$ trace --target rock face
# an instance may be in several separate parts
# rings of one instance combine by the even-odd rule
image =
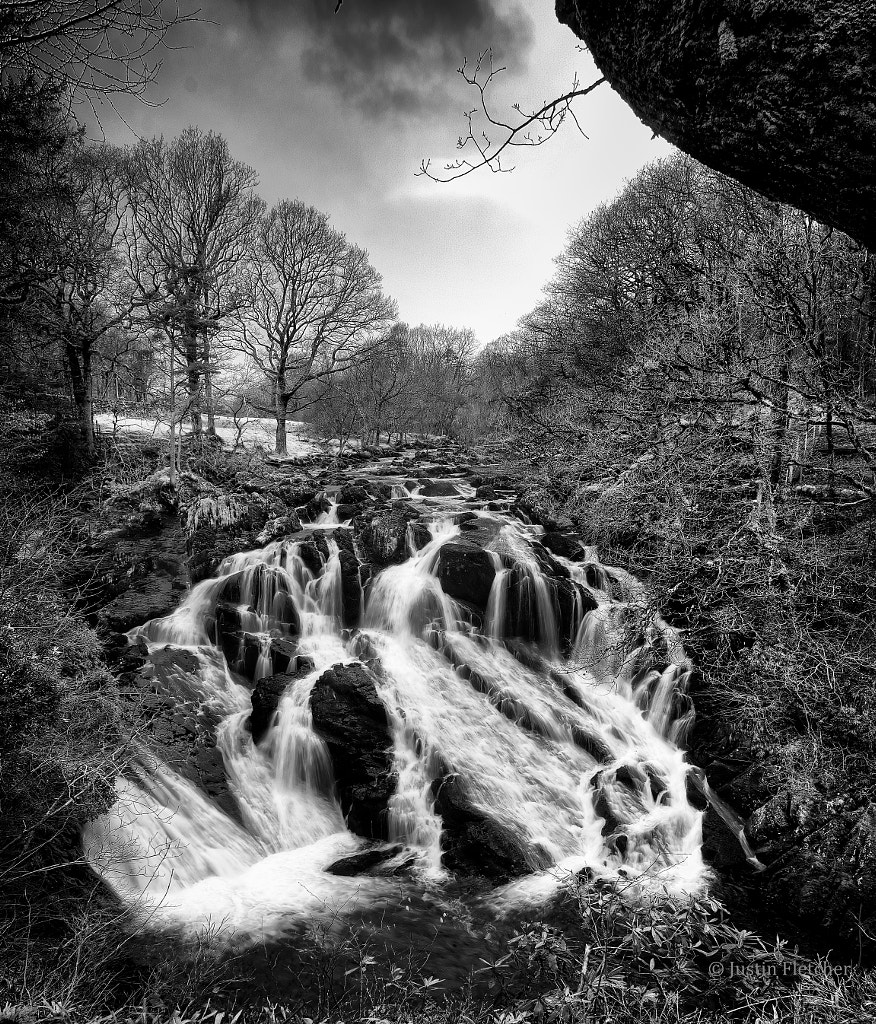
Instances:
[[[144,640],[124,645],[119,638],[108,645],[108,654],[119,683],[119,693],[138,723],[138,740],[158,753],[161,760],[217,802],[228,814],[237,819],[238,810],[227,784],[222,756],[216,746],[216,729],[220,716],[202,702],[197,686],[188,685],[198,665],[198,658],[192,651],[170,648],[155,650],[149,656]]]
[[[876,918],[876,806],[869,802],[857,807],[848,807],[849,800],[829,801],[822,797],[785,791],[778,794],[751,815],[747,830],[760,855],[771,866],[757,884],[763,903],[780,919],[786,916],[796,918],[815,933],[822,931],[843,937],[854,948],[863,930],[864,936],[873,935]]]
[[[314,727],[327,745],[332,761],[339,799],[350,830],[367,838],[387,838],[386,812],[389,800],[396,788],[390,728],[385,708],[380,699],[371,673],[361,664],[335,665],[323,674],[314,685],[310,699]]]
[[[291,514],[282,501],[256,493],[222,493],[199,496],[189,506],[187,512],[187,548],[191,580],[195,583],[215,575],[220,563],[231,554],[261,546],[270,539],[274,539],[277,528],[285,534],[284,518],[286,523]]]
[[[343,619],[343,625],[348,628],[355,626],[360,620],[362,608],[362,584],[359,561],[352,552],[342,549],[339,553],[341,569],[341,584]]]
[[[557,17],[585,42],[606,78],[649,127],[696,158],[773,199],[798,206],[873,248],[876,244],[876,111],[872,100],[872,84],[876,68],[876,5],[840,0],[731,0],[723,4],[684,0],[668,3],[640,0],[619,4],[601,0],[556,0]]]
[[[97,617],[98,625],[107,632],[126,632],[152,618],[168,615],[179,602],[187,586],[185,535],[174,515],[164,511],[147,530],[126,528],[108,534],[99,540],[97,549],[102,607]]]

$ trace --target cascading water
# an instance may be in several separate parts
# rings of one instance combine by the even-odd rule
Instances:
[[[688,766],[678,745],[691,716],[683,685],[690,669],[677,638],[665,623],[652,619],[640,630],[635,620],[644,613],[633,578],[601,565],[589,549],[584,563],[554,558],[566,575],[564,612],[535,543],[539,530],[505,516],[486,550],[494,574],[482,615],[447,595],[439,577],[443,547],[460,539],[457,511],[443,503],[430,527],[431,539],[401,564],[388,566],[372,580],[356,629],[345,628],[341,550],[325,532],[318,565],[299,538],[233,556],[223,563],[216,578],[196,585],[178,610],[135,631],[151,652],[187,652],[196,668],[170,675],[167,685],[210,712],[233,808],[222,807],[197,785],[146,750],[119,785],[117,806],[86,830],[85,843],[92,864],[123,897],[148,914],[151,924],[213,925],[238,936],[270,936],[317,917],[389,899],[395,890],[387,877],[328,875],[326,867],[361,848],[364,841],[349,831],[335,789],[331,757],[310,713],[311,692],[326,669],[366,657],[391,729],[395,787],[386,809],[386,836],[404,847],[410,885],[440,885],[448,870],[443,862],[445,826],[435,800],[445,779],[461,778],[472,807],[517,842],[530,873],[530,889],[540,892],[585,866],[604,879],[632,878],[676,892],[695,891],[707,876],[700,855],[701,813],[687,801]],[[250,721],[253,684],[276,673],[276,650],[285,643],[292,677],[262,735],[254,737]],[[526,879],[494,892],[496,907],[525,893]],[[244,640],[233,650],[222,644],[230,621]],[[333,505],[319,527],[338,517]]]

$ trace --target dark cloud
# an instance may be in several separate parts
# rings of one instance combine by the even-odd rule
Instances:
[[[474,59],[480,51],[490,46],[499,60],[518,70],[524,68],[533,37],[531,20],[515,0],[345,0],[335,14],[336,0],[234,0],[247,13],[250,24],[265,39],[288,30],[302,36],[302,68],[307,80],[333,88],[345,101],[376,117],[392,112],[421,112],[440,107],[446,99],[455,71],[464,58]]]

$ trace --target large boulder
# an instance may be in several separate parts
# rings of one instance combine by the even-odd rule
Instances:
[[[575,561],[581,561],[584,557],[584,548],[583,543],[578,535],[556,531],[547,531],[541,539],[542,545],[553,554]]]
[[[876,247],[876,108],[871,95],[876,68],[876,6],[838,0],[731,0],[724,2],[632,0],[623,4],[594,0],[556,0],[557,16],[584,42],[610,84],[652,130],[701,161],[773,199],[802,208],[823,221],[846,232],[870,248]]]
[[[447,480],[427,480],[423,482],[420,492],[420,495],[424,497],[451,497],[460,495],[455,481]]]
[[[391,564],[399,564],[409,557],[408,530],[409,524],[414,532],[414,546],[420,546],[428,540],[428,530],[424,525],[416,522],[419,516],[419,511],[403,504],[397,504],[391,508],[372,513],[366,513],[354,519],[354,531],[365,561],[381,567]]]
[[[331,508],[331,502],[324,491],[318,491],[313,497],[301,510],[302,517],[307,521],[314,521],[323,513],[328,512]]]
[[[154,618],[163,617],[171,613],[182,597],[182,588],[174,589],[173,582],[165,577],[156,576],[148,579],[136,590],[129,590],[115,597],[98,612],[97,624],[100,629],[113,633],[124,633]]]
[[[461,776],[445,767],[433,784],[434,809],[442,818],[442,864],[453,872],[467,876],[482,876],[496,883],[504,883],[538,868],[547,867],[550,862],[548,857],[526,849],[512,830],[498,822],[473,802]]]
[[[170,646],[154,648],[150,654],[142,638],[122,649],[115,638],[110,648],[114,652],[113,667],[119,682],[119,694],[135,727],[138,743],[149,754],[181,775],[215,801],[232,817],[238,818],[238,810],[228,789],[222,756],[216,745],[216,730],[222,718],[221,710],[204,699],[199,677],[200,659],[194,651]]]
[[[386,710],[378,695],[374,677],[362,664],[335,665],[316,680],[312,690],[310,700],[314,728],[326,743],[332,761],[339,799],[351,831],[367,838],[387,838],[387,807],[396,787],[392,736]]]
[[[491,587],[496,574],[496,569],[491,555],[482,548],[466,540],[453,540],[443,545],[440,550],[438,577],[444,592],[453,598],[467,602],[480,609],[484,609],[488,601]]]
[[[368,490],[363,486],[356,484],[345,484],[338,491],[336,497],[338,504],[345,505],[360,505],[369,501],[370,496]]]

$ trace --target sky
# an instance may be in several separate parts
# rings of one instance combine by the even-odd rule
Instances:
[[[503,118],[514,118],[513,103],[530,110],[569,89],[576,74],[584,86],[600,75],[569,29],[556,22],[552,0],[345,0],[335,14],[336,0],[203,0],[199,21],[174,31],[148,101],[127,100],[118,107],[125,124],[109,110],[102,113],[103,130],[109,141],[127,145],[140,136],[174,136],[191,124],[224,134],[234,156],[257,170],[262,196],[270,203],[294,197],[325,211],[352,242],[367,249],[404,321],[473,328],[481,345],[514,329],[518,319],[537,303],[570,228],[602,202],[609,200],[642,165],[671,151],[644,126],[606,83],[576,102],[575,110],[585,139],[570,121],[542,147],[517,150],[506,175],[484,169],[463,179],[441,185],[416,174],[424,158],[437,171],[457,155],[456,140],[468,130],[463,113],[479,100],[456,69],[491,46],[496,67],[506,67],[490,88],[490,100]]]

